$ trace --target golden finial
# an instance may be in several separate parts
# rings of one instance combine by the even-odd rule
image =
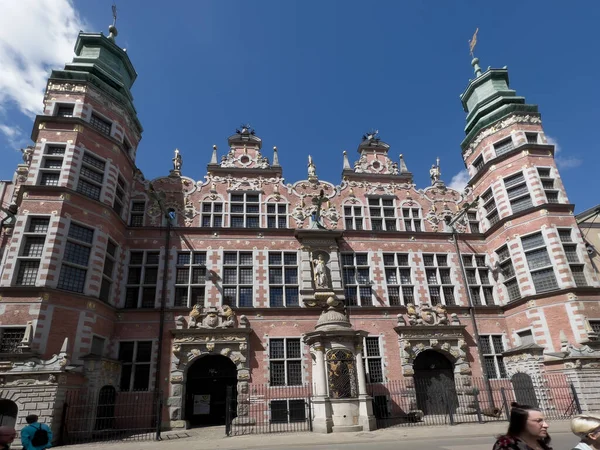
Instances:
[[[474,49],[477,43],[477,40],[478,28],[477,28],[473,35],[472,39],[470,40],[469,41],[470,54],[473,59],[474,56]]]

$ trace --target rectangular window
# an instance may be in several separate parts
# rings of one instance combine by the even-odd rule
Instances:
[[[481,154],[478,158],[477,157],[473,163],[474,169],[475,167],[476,172],[478,172],[483,168],[484,164],[484,160],[482,155]]]
[[[77,191],[95,200],[100,200],[100,197],[103,184],[105,167],[105,162],[99,159],[86,151],[83,156],[79,176]]]
[[[278,338],[274,339],[269,339],[269,354],[270,386],[293,386],[302,385],[302,353],[301,340],[298,338]]]
[[[588,320],[588,322],[593,333],[599,336],[600,336],[600,320]]]
[[[384,381],[383,370],[382,356],[381,352],[380,339],[379,337],[365,337],[363,345],[364,350],[363,355],[363,362],[368,383],[379,383]]]
[[[63,260],[59,277],[57,288],[79,293],[83,293],[87,274],[89,259],[91,253],[94,234],[94,230],[71,222],[68,232],[66,246],[63,255]]]
[[[18,266],[16,284],[23,286],[34,286],[36,282],[42,255],[49,226],[49,218],[41,217],[30,217],[28,225],[24,234],[22,248],[17,262]]]
[[[363,230],[363,221],[362,206],[344,206],[344,210],[345,230]]]
[[[444,254],[430,254],[423,255],[425,268],[425,272],[429,289],[431,304],[434,305],[442,304],[449,305],[455,305],[454,288],[451,278],[451,270],[448,264],[448,255]]]
[[[0,354],[5,354],[22,353],[19,347],[25,336],[26,328],[24,327],[7,327],[3,328],[0,328]]]
[[[482,254],[476,254],[474,255],[462,255],[471,297],[474,305],[492,305],[495,303],[493,297],[493,288],[490,281],[490,272],[486,262],[486,255]]]
[[[270,410],[270,422],[274,424],[304,422],[307,420],[306,408],[307,409],[306,401],[303,399],[287,399],[285,400],[271,400],[269,404]]]
[[[69,118],[73,117],[74,108],[74,104],[62,104],[57,106],[56,112],[56,116],[59,117],[65,117]]]
[[[190,308],[196,305],[204,306],[205,302],[205,287],[207,274],[206,267],[206,252],[179,252],[177,258],[177,262],[175,282],[175,292],[174,307],[185,307]]]
[[[500,265],[500,272],[503,278],[503,283],[507,291],[509,301],[514,301],[520,299],[521,296],[516,276],[511,257],[508,247],[505,245],[496,251]]]
[[[469,224],[469,228],[471,233],[480,233],[479,221],[477,217],[477,212],[475,211],[468,211],[467,213],[467,217]]]
[[[117,215],[121,216],[123,210],[123,206],[125,197],[125,192],[126,188],[125,186],[125,182],[121,176],[118,176],[117,185],[115,191],[115,198],[113,204],[113,209],[117,214]]]
[[[201,209],[201,220],[200,227],[223,227],[223,202],[203,202]]]
[[[99,356],[103,356],[106,339],[103,338],[98,336],[93,336],[92,339],[90,354]]]
[[[270,307],[299,306],[298,270],[297,257],[297,253],[287,252],[269,252],[269,285]]]
[[[495,150],[496,156],[500,156],[507,153],[513,149],[514,149],[514,145],[511,137],[502,140],[494,144],[494,148]]]
[[[394,204],[394,200],[390,198],[369,198],[368,200],[370,217],[372,230],[377,231],[397,231],[397,222]]]
[[[370,272],[370,268],[367,253],[342,253],[342,268],[345,290],[346,301],[348,306],[372,306],[372,296]]]
[[[587,280],[584,273],[584,267],[581,263],[577,249],[577,244],[573,243],[572,234],[572,230],[570,229],[559,229],[558,231],[559,237],[562,243],[566,258],[571,270],[576,286],[581,287],[588,286]]]
[[[522,173],[518,173],[504,179],[504,183],[511,206],[513,214],[529,208],[533,206],[528,187]]]
[[[267,228],[288,228],[287,219],[287,204],[271,203],[267,203]]]
[[[521,238],[522,245],[524,250],[533,282],[537,293],[547,292],[558,288],[558,286],[552,265],[542,233],[536,233],[531,235]]]
[[[504,347],[502,335],[480,335],[480,350],[483,356],[485,366],[484,369],[488,378],[493,379],[507,378],[507,374],[502,354],[504,351]]]
[[[259,194],[243,192],[244,193],[230,193],[230,227],[237,228],[258,228],[260,225],[259,219],[260,215],[260,211]]]
[[[152,354],[152,341],[131,341],[129,342],[119,342],[119,350],[118,359],[121,363],[120,391],[149,391]]]
[[[402,216],[403,218],[405,231],[418,232],[422,232],[422,224],[420,212],[420,208],[402,208]]]
[[[47,145],[42,156],[42,162],[40,168],[39,184],[47,186],[58,186],[60,183],[60,177],[65,151],[65,146],[57,145]]]
[[[153,251],[131,251],[129,261],[125,304],[124,308],[154,308],[156,299],[159,258],[159,252]]]
[[[225,252],[223,263],[223,305],[228,305],[232,307],[253,307],[253,290],[254,282],[253,259],[252,252]]]
[[[107,136],[110,136],[112,124],[108,121],[104,119],[93,113],[92,114],[90,120],[90,125],[101,133]]]
[[[104,262],[103,272],[100,292],[99,299],[103,301],[108,303],[110,299],[111,291],[114,278],[114,270],[117,250],[118,248],[116,244],[110,240],[107,243],[107,244]]]
[[[486,218],[489,223],[489,228],[499,221],[499,216],[495,200],[493,193],[492,188],[489,188],[481,197],[483,201],[484,205],[483,205],[486,212]]]
[[[528,145],[529,144],[537,144],[538,142],[538,133],[525,133]]]
[[[405,305],[409,303],[414,303],[414,286],[412,280],[412,276],[411,269],[409,265],[409,255],[406,253],[387,253],[383,255],[387,288],[388,288],[389,302],[390,306]]]
[[[144,226],[144,215],[146,208],[146,201],[133,201],[131,205],[129,225],[132,227],[140,227]]]
[[[537,169],[538,175],[546,196],[548,203],[559,203],[559,191],[556,185],[555,178],[552,174],[552,169],[550,168],[538,167]]]

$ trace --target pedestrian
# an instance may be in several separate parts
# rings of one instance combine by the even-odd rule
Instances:
[[[50,429],[46,424],[38,422],[38,416],[33,414],[26,417],[26,422],[29,424],[21,430],[21,441],[24,450],[41,450],[49,448],[52,446],[52,433]]]
[[[571,450],[593,450],[600,449],[600,415],[595,415],[588,414],[584,415],[578,415],[573,418],[571,422],[571,431],[580,438],[581,442]]]
[[[509,426],[506,435],[499,436],[492,450],[552,450],[550,443],[551,440],[547,430],[548,425],[543,414],[539,409],[529,406],[516,403],[511,403],[511,410]]]
[[[16,432],[14,428],[9,426],[0,426],[0,450],[10,450],[10,445],[14,440],[16,436]]]

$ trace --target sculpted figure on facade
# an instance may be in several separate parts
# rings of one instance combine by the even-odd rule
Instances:
[[[219,309],[215,307],[202,308],[200,305],[195,305],[190,313],[190,319],[189,328],[202,328],[206,329],[227,328],[233,328],[235,325],[235,315],[233,311],[229,306],[225,305]]]
[[[439,160],[439,158],[437,158],[437,164],[432,165],[431,169],[430,170],[430,176],[432,184],[433,185],[434,185],[440,181],[441,177],[441,170]]]
[[[310,154],[308,157],[308,180],[311,181],[316,181],[317,179],[316,171],[316,167],[314,163],[313,162],[312,157]]]
[[[175,149],[175,155],[173,159],[173,169],[176,171],[181,171],[182,165],[182,158],[178,149]]]
[[[314,280],[315,288],[320,289],[329,287],[329,281],[328,279],[326,262],[324,258],[323,254],[319,254],[317,258],[313,260]]]
[[[450,325],[461,325],[456,314],[452,314],[449,319],[445,306],[441,304],[436,305],[433,309],[430,304],[426,303],[421,304],[415,307],[414,304],[409,303],[407,306],[407,321],[409,325],[416,326]]]

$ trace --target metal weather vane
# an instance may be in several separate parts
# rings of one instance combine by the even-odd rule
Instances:
[[[479,29],[477,28],[473,35],[471,40],[469,40],[469,44],[470,52],[471,57],[474,57],[474,49],[477,43],[477,37],[478,31]]]
[[[117,26],[116,25],[117,17],[117,7],[115,3],[113,3],[112,7],[113,23],[113,27]]]

